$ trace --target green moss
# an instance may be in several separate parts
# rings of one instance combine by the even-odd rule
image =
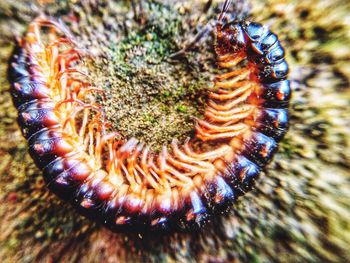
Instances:
[[[185,32],[180,21],[184,19],[178,12],[170,6],[165,6],[154,3],[143,4],[143,15],[147,18],[143,24],[133,20],[128,20],[128,33],[120,32],[118,38],[108,44],[107,51],[108,59],[96,60],[92,61],[90,67],[96,83],[106,91],[106,95],[101,102],[105,107],[108,117],[114,128],[121,132],[126,137],[135,137],[152,145],[155,150],[159,150],[162,145],[170,143],[174,138],[182,140],[191,135],[193,129],[192,116],[200,116],[204,98],[203,91],[208,84],[208,74],[200,71],[200,62],[190,66],[182,61],[170,60],[169,55],[176,51],[176,36]]]

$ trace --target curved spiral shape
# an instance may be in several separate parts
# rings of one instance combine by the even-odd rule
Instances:
[[[47,186],[61,198],[71,203],[83,214],[105,225],[114,231],[166,230],[176,228],[184,228],[201,225],[215,212],[224,211],[240,196],[251,189],[261,169],[271,158],[288,127],[288,102],[290,98],[290,84],[287,79],[288,66],[284,59],[284,52],[276,35],[258,23],[242,22],[217,25],[216,32],[217,38],[215,47],[219,66],[224,72],[217,76],[214,87],[209,90],[204,118],[195,120],[196,135],[181,145],[175,140],[158,154],[152,152],[148,146],[134,138],[125,139],[117,132],[109,132],[103,109],[95,100],[95,92],[104,92],[90,84],[82,58],[85,54],[65,27],[51,18],[39,17],[30,24],[27,34],[17,44],[9,68],[9,78],[12,84],[13,100],[19,114],[18,120],[24,136],[28,140],[30,153],[36,164],[43,172]]]

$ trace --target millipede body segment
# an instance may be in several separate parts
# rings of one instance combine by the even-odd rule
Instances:
[[[52,19],[40,16],[32,22],[25,36],[18,42],[9,66],[9,76],[12,86],[13,101],[19,113],[18,120],[24,136],[29,141],[29,151],[36,164],[43,172],[46,185],[61,198],[71,203],[83,214],[115,231],[139,231],[181,229],[200,225],[208,220],[212,214],[224,211],[240,196],[251,189],[261,169],[271,158],[288,127],[288,103],[291,92],[287,78],[288,66],[284,58],[284,52],[276,35],[260,24],[247,21],[217,24],[215,49],[222,74],[217,76],[214,87],[208,90],[208,99],[203,118],[195,120],[195,136],[180,144],[175,140],[159,153],[155,153],[145,144],[135,138],[124,139],[120,133],[109,131],[102,106],[96,102],[94,94],[101,91],[88,82],[88,74],[82,62],[83,53],[64,26]]]

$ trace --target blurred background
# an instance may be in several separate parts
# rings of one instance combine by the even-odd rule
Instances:
[[[190,98],[210,83],[215,72],[215,58],[213,50],[213,33],[207,36],[181,60],[168,62],[167,56],[178,50],[220,12],[221,0],[186,0],[181,1],[163,0],[63,0],[21,1],[1,0],[0,5],[0,257],[1,262],[229,262],[350,262],[350,224],[350,86],[350,2],[345,0],[312,0],[306,1],[284,0],[235,0],[230,10],[231,18],[252,20],[266,24],[277,34],[286,50],[293,90],[293,96],[290,107],[291,114],[290,129],[273,160],[260,177],[254,190],[241,198],[228,216],[220,216],[202,230],[195,233],[176,233],[169,235],[144,235],[114,234],[80,216],[68,205],[62,202],[47,190],[40,173],[27,153],[27,145],[16,122],[17,112],[12,104],[6,72],[9,58],[14,46],[15,37],[23,34],[31,20],[42,12],[63,20],[81,44],[97,55],[90,63],[95,83],[112,94],[117,86],[148,92],[153,101],[169,105],[167,112],[182,121],[196,113]],[[149,129],[156,134],[163,112],[155,116],[135,111],[135,116],[145,117],[141,124],[144,131],[140,136],[147,136]],[[130,112],[134,105],[124,96],[117,97],[120,107],[110,111],[109,116],[121,123],[127,119],[120,115],[122,111]],[[167,141],[167,137],[177,136],[179,131],[170,125],[165,137],[158,136],[161,142]],[[177,92],[169,94],[166,103],[161,100],[170,82]],[[145,107],[152,113],[152,105],[146,102]]]

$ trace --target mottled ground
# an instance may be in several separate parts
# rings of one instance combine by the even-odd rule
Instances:
[[[291,128],[274,159],[262,175],[255,190],[241,198],[230,214],[211,223],[204,229],[195,233],[177,233],[169,236],[113,234],[81,217],[70,206],[63,203],[46,189],[40,173],[29,157],[25,140],[21,136],[16,120],[16,112],[11,101],[6,73],[7,62],[13,47],[14,37],[24,32],[28,23],[41,11],[70,20],[79,16],[79,22],[69,24],[72,31],[79,34],[80,41],[97,55],[87,62],[97,86],[104,88],[109,99],[104,101],[110,120],[128,135],[159,142],[154,144],[154,148],[174,137],[182,138],[189,135],[192,128],[191,115],[201,115],[201,106],[204,97],[201,91],[207,86],[216,70],[213,52],[213,39],[210,35],[183,59],[169,62],[168,55],[176,51],[217,13],[219,1],[214,1],[210,7],[205,0],[173,1],[143,1],[143,13],[136,9],[142,19],[136,21],[128,1],[97,0],[81,1],[20,1],[2,0],[0,4],[0,217],[0,261],[5,262],[136,262],[140,261],[171,262],[349,262],[350,224],[350,171],[350,5],[347,0],[289,1],[279,0],[240,2],[231,12],[242,17],[248,16],[253,20],[268,24],[279,36],[287,51],[287,60],[290,64],[294,92],[291,107]]]

